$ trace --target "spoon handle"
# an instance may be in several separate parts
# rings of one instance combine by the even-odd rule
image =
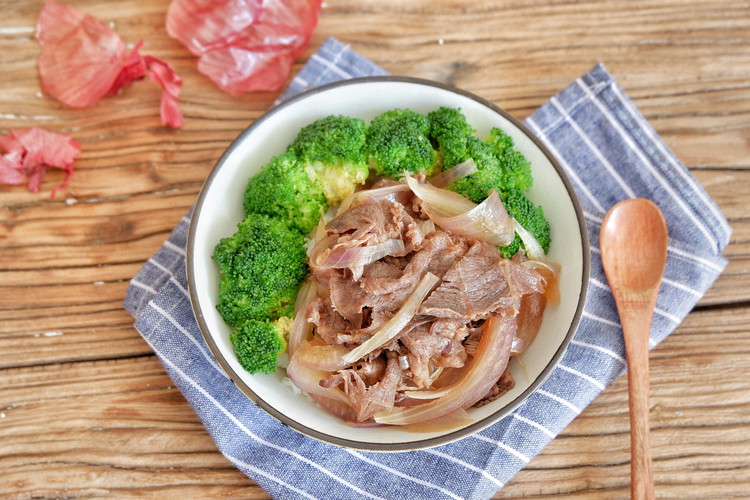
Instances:
[[[631,435],[631,499],[636,500],[649,500],[654,498],[654,488],[650,439],[649,404],[649,335],[653,312],[653,306],[648,299],[640,308],[627,308],[628,312],[623,311],[621,319],[624,334],[628,369],[629,400]],[[636,297],[634,302],[642,301],[646,297]]]

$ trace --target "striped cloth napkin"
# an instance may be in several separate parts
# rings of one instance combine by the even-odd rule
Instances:
[[[603,66],[598,65],[548,101],[524,122],[563,164],[583,204],[592,246],[591,280],[585,313],[572,343],[550,378],[511,415],[472,436],[435,448],[399,453],[368,452],[346,449],[319,442],[286,427],[253,405],[214,362],[195,321],[186,289],[185,248],[191,213],[186,215],[162,247],[131,282],[124,305],[134,316],[136,327],[199,416],[225,456],[274,498],[356,499],[361,498],[416,499],[487,499],[495,494],[577,416],[609,384],[625,371],[624,343],[617,313],[601,266],[598,242],[599,227],[608,208],[624,198],[645,197],[654,200],[665,214],[670,232],[667,266],[650,336],[652,348],[671,333],[727,265],[721,254],[732,231],[716,204],[663,142]],[[336,40],[328,38],[293,81],[281,99],[311,87],[346,78],[386,73]]]

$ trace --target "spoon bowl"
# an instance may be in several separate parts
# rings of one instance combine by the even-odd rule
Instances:
[[[654,499],[653,475],[649,437],[649,370],[648,365],[649,335],[656,301],[666,265],[668,233],[663,215],[654,202],[641,198],[622,201],[613,206],[604,218],[599,238],[602,262],[621,320],[628,364],[629,405],[631,428],[631,495],[633,499]]]
[[[660,285],[665,267],[667,231],[663,216],[657,206],[651,201],[640,198],[620,202],[611,209],[603,224],[600,239],[603,254],[607,253],[607,263],[605,271],[610,283],[614,282],[615,286],[631,292],[646,292]]]

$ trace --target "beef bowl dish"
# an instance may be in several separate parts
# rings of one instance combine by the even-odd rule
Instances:
[[[314,89],[276,105],[244,131],[217,162],[200,193],[190,224],[187,265],[190,297],[199,326],[217,362],[251,401],[294,430],[330,443],[359,449],[397,451],[440,445],[478,431],[512,412],[547,378],[561,358],[576,329],[585,303],[589,266],[588,241],[582,211],[566,174],[539,140],[507,113],[471,93],[433,82],[410,78],[376,77],[339,82]]]

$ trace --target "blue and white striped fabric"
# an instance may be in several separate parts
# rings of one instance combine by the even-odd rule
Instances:
[[[579,329],[561,364],[540,389],[507,418],[476,434],[442,447],[403,453],[378,453],[348,450],[319,442],[289,429],[252,404],[227,378],[212,358],[195,321],[186,289],[185,250],[190,214],[184,218],[160,250],[131,282],[124,305],[136,318],[135,325],[208,429],[225,456],[275,498],[355,499],[359,498],[484,499],[492,496],[573,420],[595,397],[625,370],[624,344],[617,314],[599,259],[598,230],[608,208],[624,198],[645,197],[654,200],[664,212],[671,232],[666,273],[655,313],[651,341],[653,347],[673,331],[727,265],[721,254],[732,230],[709,196],[656,134],[603,66],[599,65],[551,99],[525,122],[547,145],[569,173],[584,207],[592,245],[592,277],[587,305]],[[328,39],[293,81],[284,98],[306,88],[350,77],[385,73],[334,39]]]

